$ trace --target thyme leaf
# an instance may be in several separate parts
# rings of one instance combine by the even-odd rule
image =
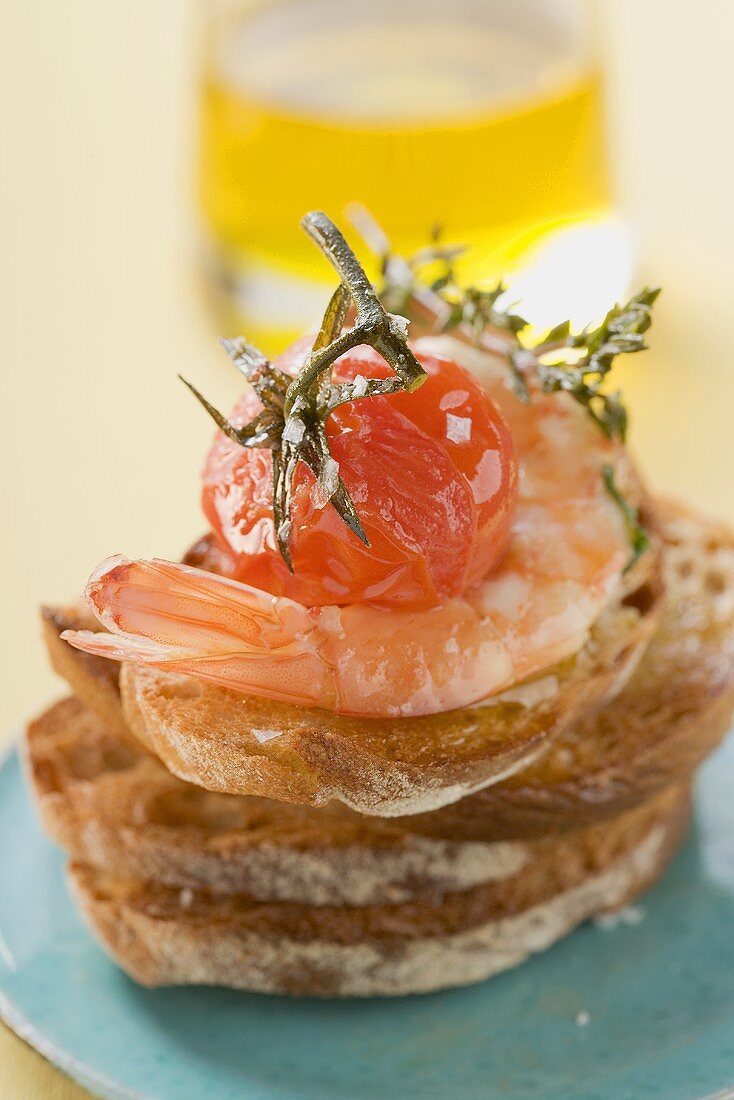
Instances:
[[[523,404],[530,404],[531,396],[526,373],[528,366],[528,353],[518,345],[517,347],[510,347],[508,354],[508,359],[511,375],[513,392]]]
[[[328,304],[317,336],[312,351],[318,351],[332,343],[341,332],[343,328],[350,301],[349,294],[344,284],[340,283],[334,292]]]
[[[282,411],[286,394],[291,379],[276,367],[257,348],[247,343],[242,337],[232,339],[222,339],[220,343],[232,360],[234,364],[251,384],[263,403],[277,413]]]
[[[304,450],[302,457],[316,477],[316,491],[327,482],[329,466],[336,467],[335,475],[339,468],[329,452],[328,440],[323,426],[323,422],[319,422],[313,439]],[[370,545],[351,497],[341,478],[334,477],[334,490],[327,500],[340,516],[344,522],[365,545]]]
[[[631,505],[621,493],[616,484],[614,470],[611,465],[604,465],[602,472],[603,480],[606,491],[620,510],[625,521],[632,549],[632,553],[624,568],[623,573],[629,572],[650,545],[649,537],[639,518],[639,510]]]
[[[465,323],[478,337],[489,327],[506,331],[514,336],[527,327],[528,322],[517,313],[499,308],[497,302],[507,293],[507,288],[501,280],[493,288],[486,290],[473,286],[467,287],[457,294],[456,304],[447,328],[453,328]]]
[[[236,428],[186,379],[179,375],[180,380],[184,383],[206,410],[222,432],[232,440],[244,447],[272,447],[272,432],[273,418],[271,413],[266,409],[247,425],[241,428]]]

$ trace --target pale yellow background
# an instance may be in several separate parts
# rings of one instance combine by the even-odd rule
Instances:
[[[2,592],[0,735],[62,690],[47,670],[37,637],[36,604],[77,594],[91,566],[107,554],[176,556],[200,530],[197,473],[210,429],[175,377],[180,370],[225,405],[236,390],[196,291],[189,168],[197,9],[177,0],[0,0],[0,109],[2,116],[0,187],[0,409],[0,541]],[[605,8],[617,169],[622,195],[642,241],[642,276],[665,284],[651,355],[630,360],[623,377],[634,413],[633,442],[653,483],[734,518],[734,214],[734,155],[732,143],[734,4],[731,0],[607,0]],[[82,1094],[0,1027],[0,1096],[9,1100],[65,1100]]]

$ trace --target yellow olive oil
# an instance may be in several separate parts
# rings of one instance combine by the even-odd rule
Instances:
[[[564,231],[605,224],[610,203],[602,107],[602,85],[577,4],[489,0],[380,0],[352,5],[346,0],[274,0],[266,4],[230,5],[226,15],[212,21],[205,59],[201,105],[199,193],[213,273],[231,308],[226,327],[245,331],[272,351],[316,317],[333,274],[297,225],[305,211],[320,207],[344,225],[347,205],[356,200],[367,206],[399,250],[409,252],[425,244],[431,227],[440,222],[447,240],[472,244],[460,272],[468,280],[488,279],[523,268]]]

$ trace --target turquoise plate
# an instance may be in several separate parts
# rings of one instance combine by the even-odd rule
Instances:
[[[734,1094],[734,1025],[734,743],[707,764],[700,784],[696,825],[686,847],[663,882],[642,901],[643,920],[605,929],[590,925],[518,969],[469,989],[391,1000],[324,1002],[240,994],[215,989],[141,990],[123,976],[88,937],[66,896],[60,855],[42,837],[26,796],[15,754],[0,771],[0,1014],[22,1037],[98,1096],[168,1100],[392,1100],[397,1097],[520,1100],[685,1100]]]

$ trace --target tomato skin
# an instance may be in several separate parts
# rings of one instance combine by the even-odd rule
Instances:
[[[507,544],[516,494],[516,470],[511,435],[498,409],[472,376],[451,360],[418,354],[429,376],[417,392],[361,399],[338,407],[325,423],[330,448],[357,509],[371,546],[365,547],[331,507],[314,502],[314,476],[302,462],[293,477],[291,551],[294,573],[290,574],[277,549],[272,516],[272,460],[269,450],[244,450],[218,432],[204,467],[202,505],[221,546],[232,557],[232,574],[241,581],[310,606],[370,602],[387,607],[419,608],[432,606],[461,592],[484,576],[498,560]],[[390,369],[372,349],[360,347],[340,358],[333,369],[336,380],[390,377]],[[251,389],[241,398],[231,418],[237,426],[247,422],[261,407]],[[309,345],[301,341],[276,362],[281,368],[293,374]]]

